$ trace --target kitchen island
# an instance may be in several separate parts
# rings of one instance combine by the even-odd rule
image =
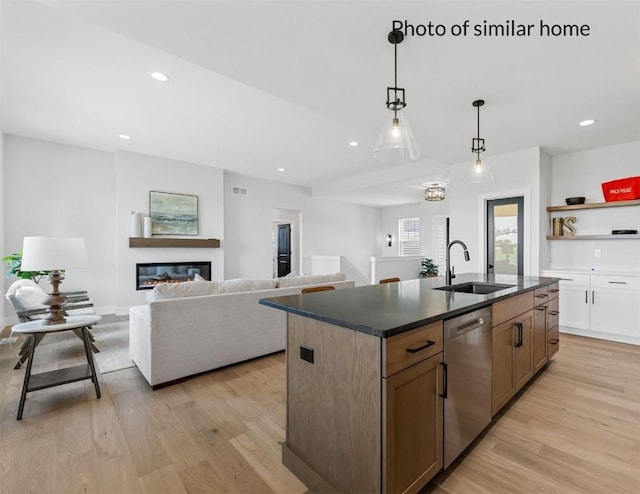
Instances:
[[[508,285],[492,293],[482,294],[443,290],[443,278],[431,278],[300,295],[263,299],[259,303],[288,312],[286,438],[283,448],[283,463],[312,490],[351,492],[417,492],[444,466],[443,410],[446,402],[458,401],[456,414],[444,418],[461,429],[468,425],[464,411],[476,408],[473,402],[463,409],[465,394],[452,394],[448,387],[449,378],[466,371],[464,367],[449,370],[445,329],[451,321],[476,312],[483,315],[453,330],[460,333],[489,323],[487,352],[475,352],[486,356],[482,362],[468,362],[469,382],[488,371],[487,408],[488,421],[542,367],[558,348],[557,329],[557,278],[548,278],[467,274],[456,277],[454,285],[472,282]],[[468,332],[467,348],[480,344],[474,332]]]

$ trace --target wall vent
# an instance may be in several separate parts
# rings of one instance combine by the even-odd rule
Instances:
[[[245,187],[233,186],[232,189],[232,193],[238,195],[244,195],[244,196],[248,195],[248,189]]]

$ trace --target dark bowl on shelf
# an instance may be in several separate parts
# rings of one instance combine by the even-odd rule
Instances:
[[[567,205],[573,205],[584,204],[586,198],[584,197],[571,197],[565,199]]]

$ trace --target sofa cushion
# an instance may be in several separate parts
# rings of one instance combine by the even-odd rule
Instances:
[[[145,296],[147,302],[169,299],[210,295],[214,293],[214,283],[207,281],[189,281],[191,282],[171,283],[159,283],[150,291]]]
[[[320,284],[346,280],[346,275],[343,273],[336,273],[334,274],[310,275],[305,275],[294,277],[277,279],[277,288],[283,288],[299,286]]]
[[[236,279],[232,279],[219,282],[215,282],[214,294],[243,292],[250,291],[263,290],[276,288],[276,281],[272,279],[253,279],[240,278]]]

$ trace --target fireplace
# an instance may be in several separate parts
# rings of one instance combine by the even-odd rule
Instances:
[[[157,283],[175,283],[193,281],[196,274],[207,280],[211,280],[211,262],[202,261],[204,262],[171,262],[149,263],[136,263],[136,290],[152,289]]]

